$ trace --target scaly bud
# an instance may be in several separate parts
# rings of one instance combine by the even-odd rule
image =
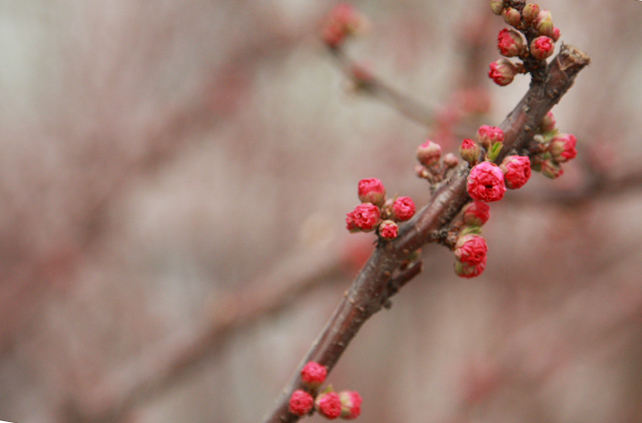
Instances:
[[[426,166],[429,166],[439,161],[441,157],[442,150],[440,145],[429,140],[420,145],[417,150],[417,158],[419,162]]]
[[[471,278],[479,276],[485,270],[486,264],[486,258],[484,261],[477,265],[473,266],[464,264],[457,260],[455,262],[455,273],[459,276],[465,278]]]
[[[380,206],[384,203],[385,199],[386,191],[384,186],[380,180],[376,178],[361,179],[358,184],[358,197],[362,203],[371,203]]]
[[[521,33],[513,29],[504,28],[499,32],[498,39],[498,48],[501,54],[506,57],[513,57],[522,55],[526,50],[526,43]]]
[[[379,226],[379,235],[385,240],[391,240],[397,238],[399,230],[398,224],[391,220],[383,220]]]
[[[539,36],[533,40],[530,47],[530,51],[532,56],[539,60],[545,60],[553,54],[554,50],[554,43],[552,39],[547,36]]]
[[[559,28],[558,27],[554,27],[553,30],[551,37],[555,43],[556,42],[559,40],[559,39],[561,35],[561,32]]]
[[[511,155],[505,158],[499,167],[504,173],[505,184],[508,189],[518,189],[525,185],[528,181],[531,175],[530,159],[527,156]]]
[[[327,374],[327,370],[324,366],[317,363],[311,361],[304,366],[301,371],[301,378],[305,386],[311,390],[315,390],[319,388],[324,382],[326,378]]]
[[[527,23],[530,23],[536,20],[540,12],[540,8],[538,4],[527,3],[522,12],[522,16]]]
[[[494,14],[499,15],[501,15],[502,11],[504,7],[504,1],[502,0],[494,0],[489,3]]]
[[[481,150],[480,146],[476,142],[471,139],[464,139],[461,145],[460,150],[460,154],[463,160],[467,161],[471,166],[475,165],[478,161]]]
[[[475,200],[466,206],[463,211],[463,221],[465,225],[472,226],[483,226],[490,218],[490,207],[485,203],[481,201]]]
[[[552,15],[550,11],[546,10],[541,10],[534,22],[535,27],[539,34],[545,36],[552,37],[553,33],[554,25],[552,19]]]
[[[361,408],[362,398],[358,392],[354,391],[341,391],[339,395],[342,405],[341,418],[346,419],[354,419],[358,417],[361,413]]]
[[[329,419],[335,419],[341,415],[342,410],[342,406],[341,401],[339,395],[335,392],[326,392],[318,395],[315,402],[315,406],[319,413],[325,417]]]
[[[509,60],[505,58],[502,58],[490,64],[490,70],[488,74],[491,79],[498,85],[503,86],[510,84],[513,80],[515,76],[518,72],[518,67]]]
[[[521,20],[521,16],[520,12],[516,9],[509,7],[502,9],[502,16],[505,22],[510,25],[517,28],[519,25]]]
[[[563,175],[564,172],[560,164],[552,159],[548,158],[542,162],[539,166],[541,173],[545,176],[551,179],[555,179]]]
[[[314,399],[309,393],[302,390],[296,390],[292,395],[289,402],[289,411],[293,414],[297,416],[302,416],[306,415],[311,411],[314,404]]]
[[[548,147],[548,150],[551,154],[553,159],[559,163],[566,162],[576,157],[577,153],[576,148],[576,137],[571,134],[557,134],[552,139]]]
[[[548,133],[554,132],[556,129],[556,120],[552,112],[550,111],[549,111],[542,120],[539,127],[540,131],[545,134]]]
[[[503,130],[499,127],[495,127],[487,125],[483,125],[478,129],[477,136],[477,140],[479,144],[483,147],[488,150],[495,142],[504,142],[504,134]]]
[[[459,163],[459,159],[452,153],[448,153],[444,156],[443,161],[444,165],[448,168],[452,168],[456,167]]]

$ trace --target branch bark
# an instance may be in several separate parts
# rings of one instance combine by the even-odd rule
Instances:
[[[301,362],[277,400],[273,409],[264,419],[264,423],[296,422],[299,418],[288,411],[289,398],[296,389],[304,389],[299,376],[301,367],[308,361],[314,361],[325,366],[330,372],[366,320],[388,303],[390,295],[396,291],[388,288],[394,274],[405,259],[414,251],[432,240],[435,231],[446,227],[470,199],[467,193],[466,184],[469,165],[463,162],[454,173],[434,194],[427,205],[401,229],[399,237],[392,242],[380,243],[358,275],[319,336]],[[536,129],[543,117],[562,97],[572,85],[577,75],[590,61],[589,57],[579,49],[562,44],[560,53],[551,62],[547,70],[547,77],[542,80],[534,78],[526,94],[501,125],[505,135],[504,147],[497,161],[501,161],[508,152],[524,150],[533,137]]]

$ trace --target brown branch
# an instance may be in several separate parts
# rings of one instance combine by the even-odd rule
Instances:
[[[431,233],[447,225],[470,199],[466,191],[466,180],[468,172],[468,163],[462,163],[456,170],[455,175],[435,192],[428,205],[419,211],[416,216],[403,227],[399,237],[392,242],[379,244],[367,263],[358,275],[326,325],[322,332],[300,364],[298,370],[308,361],[315,361],[327,367],[330,372],[365,321],[388,303],[387,288],[395,272],[406,257],[421,246],[431,241]],[[571,86],[576,76],[590,61],[588,56],[576,48],[562,45],[560,53],[550,64],[547,78],[541,82],[533,81],[529,90],[501,125],[505,135],[504,149],[498,160],[506,155],[508,151],[524,149],[533,136],[542,118],[561,98]],[[288,400],[294,390],[303,388],[298,371],[296,371],[277,400],[274,408],[264,419],[265,423],[296,422],[299,418],[288,411]]]

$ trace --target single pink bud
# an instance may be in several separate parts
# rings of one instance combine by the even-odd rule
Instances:
[[[504,179],[504,175],[501,169],[495,164],[488,162],[483,162],[472,168],[467,180],[467,189],[469,194],[474,200],[478,200],[486,202],[491,202],[498,201],[502,199],[506,190]]]
[[[510,84],[513,80],[515,76],[518,72],[518,67],[509,60],[505,58],[502,58],[490,64],[490,70],[488,74],[491,79],[498,85],[503,86]]]
[[[554,160],[549,158],[543,161],[540,165],[540,170],[543,175],[551,179],[556,179],[563,175],[564,171],[559,163]]]
[[[455,259],[455,273],[459,276],[465,278],[471,278],[476,277],[483,273],[485,269],[486,265],[486,256],[483,261],[476,265],[468,265],[461,262]]]
[[[383,239],[387,240],[391,240],[397,238],[399,230],[398,224],[391,220],[383,220],[379,226],[379,234]]]
[[[339,47],[345,40],[348,35],[343,25],[337,22],[331,22],[333,21],[327,23],[322,27],[321,32],[321,36],[325,44],[330,48],[335,49]]]
[[[502,0],[494,0],[489,3],[494,14],[499,15],[501,15],[504,7],[504,1]]]
[[[485,239],[479,235],[469,234],[459,238],[455,246],[455,250],[454,251],[456,259],[462,263],[469,266],[475,266],[485,261],[488,249]]]
[[[318,395],[315,402],[315,406],[318,412],[325,417],[329,419],[335,419],[341,415],[342,411],[342,404],[340,398],[338,394],[334,392],[326,392]]]
[[[417,158],[419,162],[426,166],[429,166],[439,161],[441,157],[442,150],[440,145],[429,140],[420,145],[417,150]]]
[[[296,390],[292,395],[289,402],[289,411],[293,414],[299,416],[303,416],[308,414],[312,409],[314,404],[314,400],[312,396],[307,392],[302,390]]]
[[[553,30],[551,37],[555,43],[556,42],[559,40],[559,39],[561,35],[561,32],[559,28],[558,27],[554,27]]]
[[[317,363],[311,361],[304,366],[301,371],[301,378],[304,384],[308,389],[315,390],[319,388],[324,382],[326,378],[327,374],[327,370],[324,366]]]
[[[476,142],[471,139],[464,139],[460,147],[460,154],[462,159],[473,165],[478,161],[481,150],[480,146]]]
[[[553,159],[559,163],[563,163],[575,158],[577,154],[576,147],[576,137],[571,134],[565,134],[561,133],[554,136],[551,140],[548,149],[551,154]]]
[[[398,197],[392,205],[392,213],[394,218],[398,221],[405,221],[410,219],[415,214],[416,208],[413,200],[409,197]]]
[[[338,394],[341,400],[342,406],[341,418],[346,419],[354,419],[358,417],[361,413],[361,408],[362,398],[358,392],[354,391],[343,391]]]
[[[522,16],[526,22],[530,23],[536,20],[540,12],[540,8],[538,4],[527,3],[522,12]]]
[[[490,207],[484,202],[476,200],[466,206],[463,211],[463,221],[465,225],[472,226],[483,226],[490,218]]]
[[[557,122],[552,112],[550,111],[549,111],[542,120],[540,124],[540,131],[543,133],[549,133],[555,131]]]
[[[385,199],[386,191],[384,186],[380,180],[376,178],[361,179],[358,184],[358,197],[362,203],[371,203],[380,206],[384,203]]]
[[[532,56],[539,60],[544,60],[552,55],[554,51],[554,43],[552,39],[547,36],[540,36],[536,38],[531,42],[530,52]]]
[[[530,160],[527,156],[512,155],[505,157],[500,166],[501,169],[504,173],[505,184],[508,189],[519,189],[527,183],[531,175],[531,167]]]
[[[452,168],[456,167],[459,163],[459,159],[452,153],[448,153],[444,156],[443,160],[444,164],[447,168]]]
[[[514,27],[518,27],[520,23],[521,19],[521,15],[519,11],[514,8],[508,7],[503,9],[501,13],[503,18],[506,23]]]
[[[498,49],[503,56],[508,57],[521,56],[526,50],[526,43],[522,35],[517,30],[505,28],[499,32],[498,39]]]
[[[352,5],[345,3],[339,3],[329,13],[322,28],[322,37],[327,46],[334,48],[338,48],[345,40],[347,36],[359,31],[364,26],[365,20],[355,9]]]
[[[554,29],[551,12],[547,10],[541,10],[534,22],[534,24],[540,36],[546,36],[552,38]]]
[[[347,229],[351,231],[357,228],[366,232],[374,230],[380,220],[380,209],[372,203],[364,203],[359,205],[351,212],[347,214]]]
[[[489,150],[492,145],[497,142],[504,142],[504,132],[500,127],[496,127],[487,125],[483,125],[478,129],[477,136],[477,140],[479,144],[487,150]]]

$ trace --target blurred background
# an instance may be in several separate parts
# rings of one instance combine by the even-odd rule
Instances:
[[[528,79],[519,76],[509,87],[497,87],[486,76],[489,63],[500,57],[494,44],[504,21],[491,14],[487,1],[378,0],[352,2],[370,21],[368,32],[348,42],[346,52],[397,91],[420,104],[425,121],[409,118],[380,97],[357,90],[319,41],[320,22],[336,2],[312,0],[158,1],[0,0],[0,419],[16,422],[258,422],[264,415],[322,327],[372,248],[372,235],[346,233],[344,215],[357,205],[357,180],[380,177],[390,194],[411,195],[419,207],[429,200],[429,185],[414,175],[415,148],[429,136],[450,152],[481,123],[498,125],[528,89]],[[490,247],[487,271],[475,280],[455,277],[452,253],[437,245],[424,248],[425,271],[394,298],[392,310],[377,313],[358,335],[328,380],[338,389],[358,390],[364,398],[361,422],[642,422],[642,144],[639,136],[642,2],[545,1],[539,4],[551,10],[562,41],[582,48],[593,59],[554,111],[561,131],[577,135],[579,156],[555,182],[535,173],[527,186],[492,205],[492,218],[483,231]]]

